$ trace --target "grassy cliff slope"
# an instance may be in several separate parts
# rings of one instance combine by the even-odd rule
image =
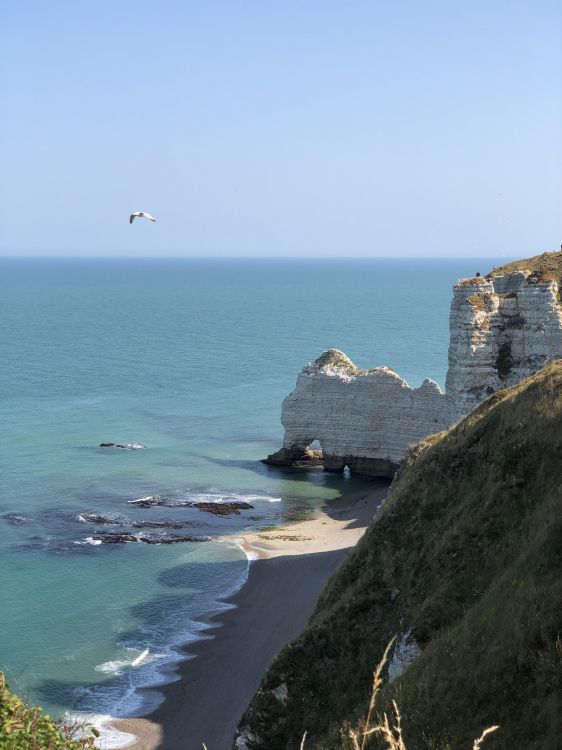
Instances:
[[[521,384],[494,395],[448,431],[432,436],[411,451],[391,489],[388,499],[364,537],[329,583],[305,632],[277,656],[241,724],[256,737],[248,746],[270,750],[298,748],[303,731],[308,730],[306,750],[346,747],[340,731],[343,724],[366,714],[373,670],[391,637],[411,632],[422,653],[404,673],[382,691],[381,708],[395,698],[401,709],[407,750],[453,750],[472,747],[472,740],[487,725],[500,724],[502,728],[487,739],[486,750],[559,750],[562,746],[562,360],[557,360]]]
[[[525,259],[512,262],[496,268],[488,274],[488,278],[496,276],[508,275],[527,270],[534,272],[540,278],[550,278],[554,279],[560,284],[562,277],[562,251],[557,252],[546,252],[540,255]]]

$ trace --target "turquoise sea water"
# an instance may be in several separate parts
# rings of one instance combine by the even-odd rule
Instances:
[[[359,481],[316,472],[292,474],[268,468],[258,460],[281,445],[280,405],[301,367],[331,345],[343,349],[359,366],[389,365],[415,387],[430,376],[443,386],[447,367],[448,317],[452,283],[460,277],[487,271],[495,261],[456,260],[446,261],[373,261],[31,260],[1,260],[0,308],[2,427],[0,436],[1,486],[0,509],[0,667],[20,693],[58,713],[70,708],[102,714],[127,715],[146,711],[134,687],[165,680],[164,670],[176,659],[174,646],[195,636],[205,615],[224,606],[219,599],[243,583],[249,562],[233,541],[244,529],[275,523],[290,509],[315,508]],[[125,524],[150,519],[189,522],[183,533],[212,536],[213,541],[172,545],[94,545],[84,542],[102,528],[79,520],[86,513],[108,514]],[[128,500],[157,495],[179,500],[245,499],[255,507],[239,516],[219,517],[191,508],[137,508]],[[102,441],[145,445],[139,450],[101,449]],[[138,667],[130,664],[147,647],[150,653]]]

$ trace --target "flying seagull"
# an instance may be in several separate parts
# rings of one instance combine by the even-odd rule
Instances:
[[[150,213],[141,211],[136,211],[130,215],[129,220],[129,221],[131,225],[136,217],[140,217],[148,219],[153,222],[156,222],[156,220]]]

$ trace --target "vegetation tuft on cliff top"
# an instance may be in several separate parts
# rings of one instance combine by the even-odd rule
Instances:
[[[329,366],[354,370],[355,371],[359,369],[343,352],[332,347],[317,358],[314,363],[318,368]]]
[[[479,276],[474,277],[461,279],[456,283],[460,286],[463,286],[486,285],[486,278]]]
[[[422,652],[411,666],[381,691],[381,711],[391,711],[393,699],[400,706],[405,746],[419,750],[457,750],[468,748],[484,728],[498,723],[502,728],[487,739],[490,750],[559,750],[562,733],[562,417],[562,359],[512,388],[495,394],[448,431],[429,437],[410,452],[392,487],[388,499],[368,531],[330,581],[305,632],[282,651],[274,661],[241,724],[250,734],[249,748],[275,750],[299,746],[303,732],[307,730],[306,750],[346,747],[340,727],[355,726],[367,712],[373,666],[393,635],[413,637]],[[284,684],[282,701],[273,692]],[[367,747],[378,748],[374,738]]]

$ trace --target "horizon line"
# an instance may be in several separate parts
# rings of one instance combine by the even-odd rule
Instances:
[[[217,256],[211,255],[189,256],[167,256],[153,255],[149,256],[127,255],[85,255],[81,256],[69,255],[0,255],[0,260],[133,260],[141,261],[146,260],[203,260],[216,261],[233,260],[274,261],[278,260],[303,261],[319,261],[342,260],[352,261],[361,260],[387,260],[391,261],[422,260],[454,260],[511,258],[516,256],[511,254],[499,254],[497,255],[469,255],[447,256],[434,255],[412,256],[352,256],[344,255],[314,256],[252,256],[248,255],[232,256]],[[554,250],[548,252],[558,252]]]

